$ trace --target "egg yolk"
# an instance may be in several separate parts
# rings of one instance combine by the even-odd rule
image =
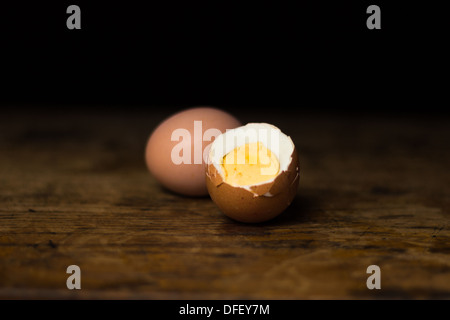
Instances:
[[[276,177],[279,171],[280,165],[276,156],[260,142],[256,143],[249,143],[234,149],[223,157],[223,167],[225,175],[225,182],[232,185],[245,186],[253,185],[268,181]]]

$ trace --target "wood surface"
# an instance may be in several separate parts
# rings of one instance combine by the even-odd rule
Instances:
[[[19,299],[450,299],[450,123],[448,118],[373,114],[326,115],[313,113],[237,115],[244,122],[257,121],[274,123],[293,138],[299,152],[301,179],[297,197],[287,211],[271,222],[255,225],[238,223],[225,217],[208,197],[196,198],[182,197],[162,189],[147,171],[144,161],[145,143],[151,131],[169,112],[71,112],[40,113],[36,110],[25,114],[12,112],[0,114],[0,299]],[[66,267],[77,264],[81,269],[81,290],[68,290]],[[381,270],[381,290],[369,290],[366,286],[368,265],[378,265]]]

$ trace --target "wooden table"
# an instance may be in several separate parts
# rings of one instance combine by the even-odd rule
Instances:
[[[365,114],[261,113],[256,116],[237,114],[243,122],[261,121],[274,123],[292,137],[299,151],[301,179],[297,197],[288,210],[271,222],[255,225],[237,223],[222,215],[210,199],[181,197],[163,190],[147,171],[144,161],[145,143],[151,131],[169,112],[100,110],[96,112],[59,111],[43,113],[34,110],[23,114],[14,111],[0,115],[0,298],[37,299],[343,299],[401,298],[412,299],[450,298],[450,129],[448,117],[435,117]],[[68,265],[78,265],[81,270],[81,290],[67,290]],[[369,265],[379,265],[381,272],[381,289],[369,290],[366,285]]]

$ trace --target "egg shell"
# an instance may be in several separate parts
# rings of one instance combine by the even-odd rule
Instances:
[[[251,187],[251,191],[225,183],[221,175],[212,163],[208,165],[206,176],[206,184],[210,195],[212,199],[223,213],[234,220],[247,223],[255,223],[264,222],[274,218],[280,214],[291,204],[297,193],[299,182],[299,170],[298,157],[295,147],[291,156],[292,158],[287,170],[282,172],[271,182]]]
[[[235,117],[228,113],[219,109],[210,107],[196,107],[179,112],[166,119],[153,131],[147,143],[145,154],[145,158],[147,166],[152,175],[166,188],[172,191],[183,195],[192,196],[204,196],[208,194],[205,181],[205,173],[206,163],[194,164],[194,121],[202,121],[202,137],[206,130],[214,128],[219,130],[223,133],[228,129],[232,129],[242,124]],[[181,143],[191,150],[191,164],[184,163],[178,164],[173,163],[171,156],[173,148]],[[185,129],[190,132],[191,140],[171,141],[172,134],[175,129]],[[209,147],[214,138],[210,141],[202,141],[202,152]]]

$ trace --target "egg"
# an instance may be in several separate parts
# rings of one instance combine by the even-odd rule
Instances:
[[[208,162],[206,170],[206,185],[211,198],[223,213],[234,220],[247,223],[257,223],[267,221],[279,215],[291,204],[297,193],[299,182],[299,165],[297,152],[293,141],[278,128],[266,123],[251,123],[228,131],[218,136],[212,144],[208,156]]]
[[[240,121],[230,114],[217,108],[207,107],[197,107],[178,112],[165,120],[152,132],[146,145],[145,160],[150,173],[166,188],[179,194],[191,196],[203,196],[208,195],[205,179],[205,171],[207,156],[211,142],[218,136],[227,130],[241,126]]]

